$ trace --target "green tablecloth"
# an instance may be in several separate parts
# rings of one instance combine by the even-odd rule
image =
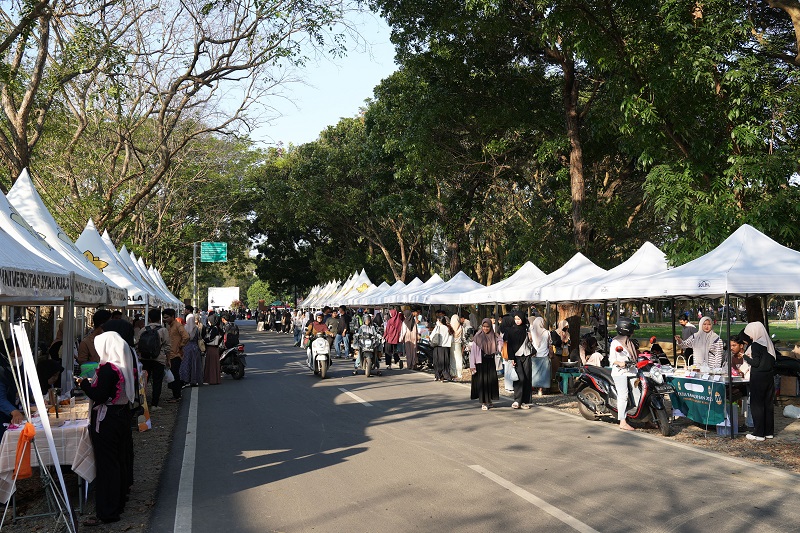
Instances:
[[[722,382],[716,382],[700,379],[673,376],[669,376],[665,378],[675,389],[675,393],[670,393],[670,398],[674,409],[693,421],[707,425],[716,425],[724,422],[726,418],[726,385]]]

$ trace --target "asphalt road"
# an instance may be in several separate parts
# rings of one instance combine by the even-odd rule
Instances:
[[[247,322],[240,324],[249,364],[245,379],[236,382],[226,375],[221,385],[191,389],[191,400],[182,402],[181,420],[151,523],[151,532],[358,532],[457,531],[462,532],[561,531],[607,532],[678,531],[763,532],[800,530],[800,476],[675,443],[666,438],[619,431],[611,423],[595,422],[545,408],[511,411],[509,399],[502,399],[494,410],[482,412],[465,385],[434,382],[431,375],[406,370],[385,372],[383,377],[352,376],[350,364],[334,363],[331,377],[322,381],[303,366],[304,354],[287,334],[259,333]]]

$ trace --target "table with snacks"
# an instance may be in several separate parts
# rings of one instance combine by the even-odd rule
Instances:
[[[96,473],[93,450],[88,431],[88,403],[60,406],[58,418],[53,412],[49,413],[49,420],[59,464],[69,466],[81,478],[87,482],[93,481]],[[16,490],[13,473],[15,464],[17,445],[23,427],[10,425],[3,435],[0,445],[0,502],[7,502]],[[39,453],[45,465],[54,464],[41,422],[35,415],[33,422],[36,429],[35,439]],[[31,452],[31,466],[38,466],[36,454]]]

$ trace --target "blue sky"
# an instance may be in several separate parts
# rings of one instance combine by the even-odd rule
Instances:
[[[393,45],[389,41],[390,29],[378,15],[361,14],[349,17],[350,21],[360,35],[361,42],[354,42],[351,38],[347,44],[348,52],[345,58],[324,57],[315,62],[310,62],[297,75],[303,79],[303,83],[294,83],[284,88],[285,98],[277,100],[272,104],[282,116],[250,133],[253,140],[269,145],[281,143],[298,145],[316,140],[320,132],[330,125],[334,125],[343,117],[356,116],[365,99],[372,97],[373,88],[383,79],[396,70]]]

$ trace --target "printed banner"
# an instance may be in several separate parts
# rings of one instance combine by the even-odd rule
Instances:
[[[707,425],[716,425],[725,421],[726,387],[725,383],[673,376],[665,378],[672,384],[676,392],[670,394],[673,408],[679,410],[688,418],[696,422]]]

